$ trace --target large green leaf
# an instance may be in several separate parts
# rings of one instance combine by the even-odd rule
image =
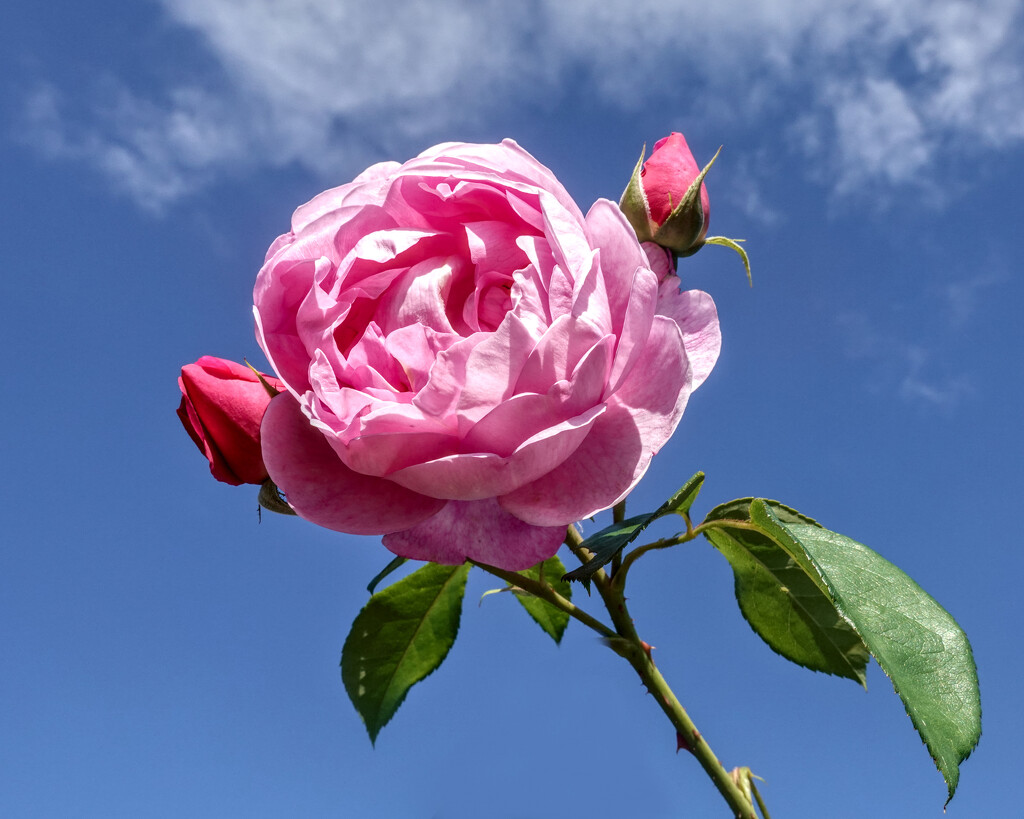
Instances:
[[[559,644],[570,619],[569,614],[540,598],[520,589],[513,589],[516,598],[534,620],[555,642]],[[565,568],[558,556],[554,555],[547,560],[521,573],[535,580],[543,580],[553,587],[556,592],[566,599],[571,599],[571,585],[563,579]]]
[[[457,635],[469,564],[446,566],[430,563],[371,597],[355,620],[343,648],[341,663],[341,674],[346,691],[364,721],[372,742],[397,710],[411,687],[434,671],[446,657]]]
[[[853,679],[864,686],[869,653],[857,632],[837,611],[829,594],[810,562],[799,549],[787,550],[766,533],[739,525],[728,527],[728,520],[749,525],[751,497],[720,505],[709,512],[706,521],[723,521],[723,528],[705,529],[705,535],[730,563],[735,575],[735,593],[742,613],[755,632],[774,650],[791,661],[811,669]],[[816,522],[775,501],[761,502],[769,504],[780,520],[814,526]]]
[[[782,542],[788,537],[812,561],[840,613],[849,620],[893,684],[947,784],[950,800],[959,781],[959,764],[967,758],[981,737],[981,709],[976,669],[968,639],[952,617],[901,570],[865,546],[842,535],[806,523],[781,520],[772,507],[760,500],[751,504],[751,521]]]
[[[565,575],[563,579],[581,581],[589,588],[589,583],[593,575],[601,568],[612,560],[624,547],[637,538],[648,525],[658,518],[671,513],[686,515],[699,492],[705,476],[703,472],[698,472],[693,476],[669,499],[653,512],[640,514],[610,525],[584,540],[581,546],[591,551],[593,556],[590,561]]]

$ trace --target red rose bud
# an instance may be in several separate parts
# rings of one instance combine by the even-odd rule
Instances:
[[[699,168],[682,134],[674,132],[656,143],[649,159],[644,163],[643,151],[620,202],[621,208],[642,242],[650,241],[670,250],[678,256],[687,256],[695,252],[704,244],[709,220],[709,199],[703,181],[718,153],[703,170]]]
[[[193,364],[184,366],[178,382],[183,396],[177,412],[187,432],[209,461],[211,472],[217,480],[234,485],[263,483],[269,478],[262,458],[259,433],[262,417],[272,397],[270,390],[282,391],[285,386],[273,376],[260,375],[245,365],[206,355]]]

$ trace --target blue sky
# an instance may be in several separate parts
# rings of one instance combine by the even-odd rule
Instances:
[[[251,287],[265,251],[298,204],[382,159],[404,159],[439,141],[514,138],[555,171],[584,209],[598,196],[618,199],[642,145],[681,129],[701,163],[724,145],[709,181],[712,233],[745,238],[755,266],[752,291],[730,251],[710,247],[683,263],[684,283],[710,291],[720,307],[723,357],[631,501],[634,512],[653,507],[699,468],[709,475],[696,511],[745,494],[777,498],[879,551],[922,583],[965,627],[979,660],[985,735],[963,773],[949,816],[1009,815],[1020,763],[1018,594],[1022,565],[1015,524],[1022,498],[1020,225],[1024,210],[1024,5],[1018,0],[725,1],[698,9],[676,0],[380,3],[267,0],[16,4],[0,33],[1,211],[5,227],[0,331],[5,349],[4,532],[0,563],[0,813],[6,816],[698,817],[723,815],[718,796],[690,758],[674,754],[674,736],[628,667],[574,626],[557,649],[507,596],[478,597],[496,584],[472,574],[459,639],[443,668],[415,690],[372,749],[336,669],[341,646],[371,578],[391,557],[374,539],[339,536],[293,519],[256,515],[255,488],[218,485],[176,419],[178,368],[204,354],[261,361],[251,322]],[[733,602],[731,571],[707,543],[648,556],[631,575],[633,615],[667,678],[726,764],[753,767],[774,816],[939,816],[946,790],[884,675],[872,665],[868,690],[786,664],[749,631]]]

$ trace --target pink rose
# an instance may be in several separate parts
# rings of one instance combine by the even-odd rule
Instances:
[[[269,478],[260,451],[260,424],[271,397],[253,371],[245,365],[206,355],[193,364],[184,366],[178,382],[183,396],[177,412],[186,430],[209,461],[211,472],[217,480],[231,484],[260,484]],[[285,386],[272,376],[264,376],[268,383],[280,392]]]
[[[376,164],[347,185],[324,192],[294,212],[291,230],[270,247],[254,291],[257,337],[287,391],[272,400],[261,427],[263,455],[270,474],[298,515],[327,528],[355,534],[384,534],[384,546],[400,556],[451,564],[471,559],[512,570],[524,569],[556,553],[569,524],[615,504],[633,488],[678,424],[691,391],[706,378],[718,357],[720,338],[715,304],[703,291],[679,292],[675,275],[659,282],[627,221],[614,203],[599,199],[585,217],[550,171],[509,139],[499,145],[441,144],[408,162]]]
[[[707,232],[710,212],[709,199],[705,186],[701,183],[698,198],[695,191],[692,201],[685,201],[687,192],[701,174],[701,170],[694,158],[683,135],[675,132],[655,143],[651,156],[633,176],[619,203],[642,242],[652,241],[680,255],[691,255],[703,245]]]

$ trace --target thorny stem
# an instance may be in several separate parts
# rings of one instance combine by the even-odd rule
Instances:
[[[758,819],[757,810],[716,756],[654,663],[649,645],[640,639],[626,606],[624,584],[627,571],[639,556],[651,550],[664,548],[691,540],[704,530],[723,523],[718,521],[693,527],[687,516],[687,532],[640,547],[629,554],[611,576],[600,568],[590,579],[598,591],[615,627],[614,631],[582,610],[560,595],[544,580],[535,580],[521,574],[474,562],[479,567],[517,587],[536,595],[588,626],[602,636],[606,645],[629,662],[676,730],[679,747],[691,751],[730,807],[736,819]],[[583,544],[583,537],[575,526],[569,525],[565,541],[568,547],[583,564],[589,562],[593,556]],[[756,800],[765,819],[769,816],[760,796],[755,790]],[[730,526],[743,522],[729,521]]]
[[[474,561],[469,561],[474,565],[507,582],[512,586],[522,589],[544,600],[559,609],[563,611],[606,638],[615,638],[617,633],[583,610],[577,607],[561,595],[546,582],[530,578],[517,572],[509,571]]]
[[[650,646],[639,638],[628,611],[622,590],[616,582],[615,587],[602,590],[602,596],[620,638],[616,642],[609,641],[611,648],[622,656],[632,665],[659,706],[676,729],[680,742],[693,754],[728,804],[738,819],[757,819],[757,813],[705,740],[654,663]]]

